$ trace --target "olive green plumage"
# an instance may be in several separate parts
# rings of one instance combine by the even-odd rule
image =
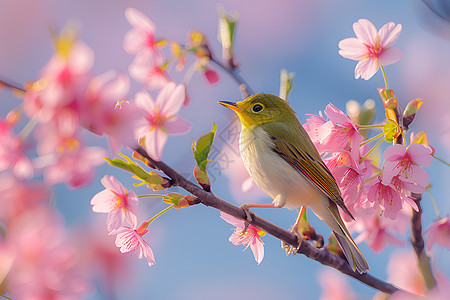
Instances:
[[[236,112],[242,124],[242,130],[240,138],[240,148],[242,159],[254,182],[266,193],[273,198],[276,206],[298,207],[306,205],[310,207],[314,213],[332,229],[351,267],[361,273],[366,272],[368,265],[349,233],[339,213],[338,206],[348,215],[353,218],[350,212],[345,205],[338,186],[333,176],[322,160],[317,150],[306,132],[298,120],[295,111],[282,99],[276,96],[268,94],[258,94],[249,97],[243,101],[235,103],[221,101],[220,103]]]

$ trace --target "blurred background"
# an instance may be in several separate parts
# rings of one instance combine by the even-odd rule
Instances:
[[[124,16],[126,7],[134,7],[146,14],[156,24],[156,38],[186,43],[188,31],[196,30],[205,34],[216,57],[221,57],[221,46],[217,39],[218,18],[217,5],[222,3],[226,12],[236,12],[239,16],[235,40],[235,58],[243,76],[254,91],[278,94],[280,69],[295,73],[294,84],[289,100],[303,124],[307,113],[317,114],[330,102],[344,111],[346,101],[353,99],[361,103],[373,98],[377,105],[377,122],[385,119],[376,87],[385,87],[380,71],[369,81],[353,79],[356,62],[342,58],[338,53],[338,41],[353,36],[352,24],[361,18],[368,18],[378,28],[390,21],[402,24],[403,29],[396,44],[405,54],[397,64],[386,67],[390,87],[394,89],[401,106],[419,96],[425,101],[410,129],[416,132],[425,130],[437,156],[450,161],[450,13],[445,1],[400,0],[396,1],[323,1],[215,0],[175,1],[171,0],[125,1],[49,0],[33,1],[19,0],[11,1],[1,0],[0,5],[0,78],[19,84],[38,79],[40,71],[54,53],[47,25],[62,29],[69,21],[79,25],[79,38],[95,51],[94,74],[100,74],[112,69],[126,73],[133,57],[123,50],[123,38],[131,28]],[[139,194],[147,193],[146,189],[133,187],[134,180],[127,174],[104,164],[98,168],[95,180],[85,188],[72,190],[61,184],[54,187],[53,200],[64,218],[64,223],[79,252],[79,263],[93,284],[87,299],[226,299],[234,297],[253,299],[318,299],[323,292],[318,278],[325,267],[302,256],[286,257],[277,239],[265,235],[265,257],[261,264],[257,265],[250,250],[235,246],[228,241],[232,226],[221,219],[217,210],[199,205],[185,209],[171,211],[152,223],[145,238],[153,248],[157,264],[151,267],[135,256],[121,255],[106,231],[106,215],[93,213],[89,202],[92,196],[103,189],[100,180],[105,174],[114,175],[128,188]],[[248,202],[270,203],[270,199],[255,188],[245,193],[241,191],[240,158],[236,150],[236,126],[233,113],[217,104],[218,100],[242,100],[239,88],[229,75],[219,71],[220,81],[212,86],[199,74],[194,75],[188,87],[191,103],[180,111],[182,117],[194,124],[186,136],[169,137],[162,159],[189,178],[195,164],[191,150],[191,138],[196,139],[211,129],[211,121],[219,125],[212,153],[214,161],[209,167],[213,192],[218,196],[237,205]],[[442,217],[450,211],[450,169],[435,159],[428,169],[433,194]],[[398,247],[390,247],[375,255],[363,242],[360,246],[368,261],[373,275],[383,279],[388,277],[386,267],[392,254]],[[287,229],[295,220],[297,211],[283,210],[256,210],[257,214]],[[143,222],[166,206],[157,198],[141,199],[139,222]],[[449,278],[450,274],[448,250],[434,247],[433,263]],[[359,299],[371,299],[376,291],[350,278],[345,278]],[[2,118],[21,101],[3,88],[0,104]],[[425,228],[436,218],[429,198],[425,195],[423,201]],[[310,213],[310,220],[318,232],[328,237],[328,229]],[[107,146],[105,139],[85,132],[89,144]],[[144,86],[132,80],[130,98]],[[170,72],[176,82],[181,82],[184,73],[178,74],[173,68]],[[401,238],[407,241],[405,249],[410,250],[409,231]]]

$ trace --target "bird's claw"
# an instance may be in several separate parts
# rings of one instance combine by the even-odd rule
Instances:
[[[283,241],[281,243],[282,248],[286,251],[286,255],[289,256],[292,254],[294,255],[298,252],[301,241],[303,239],[301,235],[299,234],[298,230],[298,226],[295,225],[295,224],[288,230],[292,233],[297,236],[297,240],[299,241],[298,245],[295,247]]]
[[[247,204],[243,204],[239,207],[245,212],[246,216],[246,221],[247,221],[245,225],[245,229],[244,232],[248,227],[250,223],[251,223],[253,219],[250,213],[249,206]]]

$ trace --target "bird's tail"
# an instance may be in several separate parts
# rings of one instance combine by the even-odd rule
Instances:
[[[369,268],[368,264],[364,257],[351,236],[342,219],[339,213],[339,211],[336,205],[330,205],[329,209],[333,216],[336,222],[339,226],[340,231],[333,230],[338,242],[342,249],[345,256],[351,267],[354,271],[357,270],[361,274],[366,272]]]

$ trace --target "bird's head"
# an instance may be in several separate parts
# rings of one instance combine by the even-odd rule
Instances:
[[[288,105],[286,101],[274,95],[268,94],[256,94],[249,97],[242,101],[237,102],[221,101],[217,102],[236,112],[244,128],[255,125],[272,122],[287,122],[296,120],[295,111]]]

